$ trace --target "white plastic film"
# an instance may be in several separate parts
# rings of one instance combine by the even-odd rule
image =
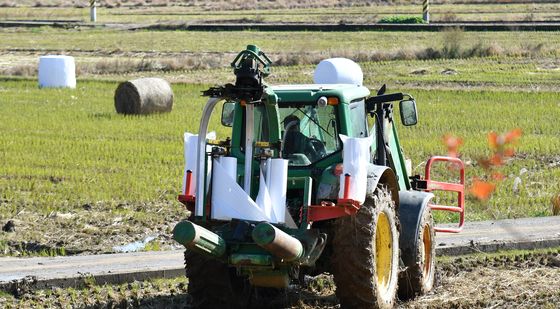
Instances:
[[[265,178],[261,169],[260,176],[259,187],[259,191],[256,199],[256,203],[261,210],[264,214],[269,222],[273,223],[277,223],[277,221],[273,211],[273,207],[271,199],[269,192],[269,189],[265,180]]]
[[[269,159],[264,165],[264,169],[260,172],[259,189],[256,201],[252,200],[236,181],[237,169],[237,162],[236,158],[228,157],[223,157],[218,160],[213,160],[212,189],[212,218],[219,220],[231,220],[232,218],[256,221],[267,221],[271,223],[279,223],[284,224],[286,219],[292,228],[296,226],[292,219],[287,220],[286,195],[287,187],[287,171],[288,161],[283,159]],[[266,171],[266,175],[262,173]]]
[[[297,228],[297,226],[295,222],[289,212],[288,208],[286,206],[285,213],[285,223],[288,228]]]
[[[315,84],[344,84],[363,85],[363,73],[360,66],[352,60],[345,58],[331,58],[323,60],[318,64],[316,70],[315,68],[313,79]]]
[[[288,160],[277,158],[271,159],[267,165],[267,183],[275,217],[278,223],[284,223],[286,219],[286,196],[287,188],[288,166]]]
[[[39,58],[38,79],[40,88],[75,88],[76,86],[75,63],[74,58],[70,56],[56,55],[49,55],[47,56],[43,56]]]
[[[183,172],[182,193],[186,195],[187,191],[192,195],[194,194],[196,186],[196,164],[198,135],[193,134],[186,132],[184,135],[184,151],[185,167]],[[190,187],[186,191],[186,186],[187,172],[189,169],[191,172],[191,180]]]
[[[255,221],[268,221],[268,219],[257,205],[246,193],[230,175],[218,160],[213,160],[212,186],[213,192],[211,200],[211,215],[212,219],[229,221],[233,218]]]
[[[191,195],[195,194],[196,188],[197,171],[196,170],[197,165],[198,139],[198,135],[186,132],[184,134],[184,152],[185,166],[183,172],[183,177],[182,186],[181,190],[182,194],[186,194],[186,183],[187,171],[189,170],[192,172],[191,177],[190,189],[189,191]],[[207,190],[209,185],[209,178],[211,171],[211,166],[212,165],[208,164],[207,179],[208,179],[207,186]],[[207,139],[215,139],[216,135],[214,131],[207,134]],[[210,146],[207,146],[207,151],[211,151]],[[209,159],[207,163],[210,163]]]
[[[363,203],[365,199],[367,188],[367,165],[370,159],[370,150],[372,139],[370,138],[353,138],[340,134],[340,137],[343,143],[343,172],[340,178],[340,185],[339,198],[344,198],[345,184],[345,175],[349,173],[350,177],[349,194],[347,198]]]

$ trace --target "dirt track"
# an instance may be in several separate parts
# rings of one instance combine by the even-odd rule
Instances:
[[[430,294],[408,302],[398,302],[398,308],[486,308],[491,307],[536,308],[558,308],[560,301],[560,248],[552,250],[540,251],[536,253],[522,253],[503,255],[483,255],[450,259],[445,257],[440,261],[439,274],[440,279],[439,286]],[[13,293],[19,298],[8,295],[0,296],[0,307],[67,307],[71,306],[88,307],[130,308],[134,307],[153,308],[189,308],[190,296],[185,292],[188,284],[186,279],[158,280],[150,282],[138,282],[116,286],[108,285],[100,287],[92,285],[83,290],[61,289],[44,290],[29,292],[24,288]],[[335,287],[329,274],[310,279],[306,287],[292,289],[280,299],[270,303],[270,308],[338,308],[338,303],[334,295]]]
[[[491,258],[457,258],[444,262],[439,270],[440,284],[435,291],[412,302],[402,304],[406,307],[457,308],[515,307],[524,308],[530,307],[547,308],[558,308],[560,301],[560,249],[546,253],[529,253],[512,256],[499,256]]]

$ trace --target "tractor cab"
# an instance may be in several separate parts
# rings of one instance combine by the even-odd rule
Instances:
[[[247,144],[247,118],[252,118],[252,128],[253,140],[248,144],[253,146],[253,156],[252,173],[258,175],[256,171],[264,168],[267,158],[281,158],[287,161],[287,207],[294,223],[301,224],[303,209],[308,195],[312,205],[327,201],[336,202],[338,195],[337,174],[341,166],[343,144],[339,136],[343,135],[362,138],[367,138],[370,134],[365,116],[365,99],[371,92],[361,85],[341,84],[307,84],[305,85],[283,85],[270,87],[275,96],[276,103],[257,105],[249,108],[238,102],[225,102],[222,111],[222,123],[232,127],[231,147],[229,151],[237,160],[240,170],[245,163]],[[251,187],[251,195],[255,200],[258,196],[259,190],[258,186],[259,182],[254,180]],[[250,109],[254,115],[247,117]],[[317,197],[318,190],[324,193]]]
[[[339,138],[339,134],[348,135],[352,128],[340,124],[339,119],[347,118],[348,108],[350,101],[363,102],[363,98],[370,93],[365,87],[352,85],[338,84],[325,85],[279,86],[271,87],[278,96],[278,114],[282,129],[282,157],[289,160],[289,166],[299,167],[315,165],[324,166],[320,161],[327,160],[329,156],[334,155],[342,149],[342,144]],[[368,134],[364,131],[360,134]]]

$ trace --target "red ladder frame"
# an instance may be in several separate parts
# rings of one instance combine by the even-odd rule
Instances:
[[[432,204],[430,202],[429,206],[432,210],[441,211],[446,211],[459,213],[459,220],[457,228],[448,228],[434,227],[435,232],[454,233],[458,233],[463,229],[465,218],[465,210],[464,206],[465,202],[465,196],[464,192],[465,186],[465,169],[464,164],[460,159],[455,157],[433,156],[427,162],[425,170],[425,180],[427,184],[427,188],[423,191],[429,192],[436,191],[449,191],[458,193],[458,206],[451,206]],[[460,183],[449,183],[431,180],[430,173],[431,175],[432,164],[436,162],[450,162],[460,167]]]

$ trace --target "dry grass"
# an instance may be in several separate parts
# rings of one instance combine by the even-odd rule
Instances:
[[[231,0],[203,1],[191,0],[187,1],[177,0],[98,0],[98,5],[106,7],[133,7],[148,6],[152,7],[171,6],[178,6],[197,7],[205,9],[234,10],[257,9],[255,8],[266,9],[307,8],[342,7],[359,6],[365,6],[377,4],[387,4],[397,1],[385,0],[364,0],[360,1],[344,0],[340,1],[336,0],[307,0],[303,1],[293,0],[266,1],[254,0]],[[32,6],[33,7],[86,7],[89,1],[79,0],[23,0],[19,1],[7,0],[1,0],[0,7]]]
[[[33,65],[25,64],[26,65],[21,65],[11,66],[11,67],[0,70],[0,75],[19,76],[36,76],[38,72],[37,65]]]
[[[560,259],[559,250],[552,249],[546,253],[507,254],[493,258],[489,255],[483,254],[479,257],[456,258],[440,264],[442,283],[432,292],[406,304],[410,308],[501,308],[505,307],[516,308],[556,308],[560,299],[560,291],[555,284],[560,278],[560,272],[558,268]]]
[[[373,62],[403,60],[465,59],[479,57],[534,57],[557,54],[558,50],[548,48],[543,44],[526,43],[524,47],[512,48],[514,47],[504,48],[500,44],[493,42],[487,44],[479,43],[471,47],[465,47],[463,33],[460,29],[446,32],[443,46],[439,47],[416,48],[412,47],[389,50],[359,51],[361,50],[317,51],[310,52],[300,51],[268,54],[273,60],[275,66],[288,66],[316,64],[324,59],[332,57],[344,57],[359,62]],[[100,58],[87,62],[77,61],[77,75],[93,75],[120,74],[144,72],[177,72],[191,70],[202,70],[227,67],[232,56],[226,53],[191,53],[187,54],[177,53],[170,55],[160,55],[156,53],[146,57],[140,58],[133,54],[126,57],[108,55],[104,58]],[[0,75],[17,76],[37,76],[37,65],[27,63],[4,67],[0,66]]]
[[[78,62],[76,66],[76,71],[77,75],[93,75],[116,74],[122,74],[144,72],[173,72],[189,70],[201,70],[226,66],[228,58],[221,57],[217,55],[209,54],[207,55],[198,55],[180,56],[176,58],[122,58],[118,57],[112,58],[99,58],[96,60],[88,62]],[[4,68],[0,68],[0,75],[15,76],[26,76],[28,77],[37,76],[37,63],[30,64],[19,64]]]
[[[145,0],[97,0],[99,6],[105,6],[111,5],[120,6],[185,6],[208,7],[234,9],[242,9],[246,8],[253,9],[258,7],[275,8],[333,7],[363,6],[385,4],[383,5],[410,4],[414,1],[406,0],[359,0],[357,1],[347,0],[244,0]],[[0,0],[0,6],[36,6],[67,7],[86,6],[89,0]],[[490,1],[484,0],[433,0],[430,4],[486,4],[491,3],[500,4],[527,3],[527,0],[494,0]],[[531,3],[551,3],[551,0],[532,0]]]
[[[205,69],[213,66],[213,62],[204,62],[204,60],[192,57],[183,57],[179,58],[155,59],[123,59],[119,58],[111,59],[106,59],[93,63],[78,66],[78,74],[117,74],[139,72],[160,72],[181,71],[189,69]]]

